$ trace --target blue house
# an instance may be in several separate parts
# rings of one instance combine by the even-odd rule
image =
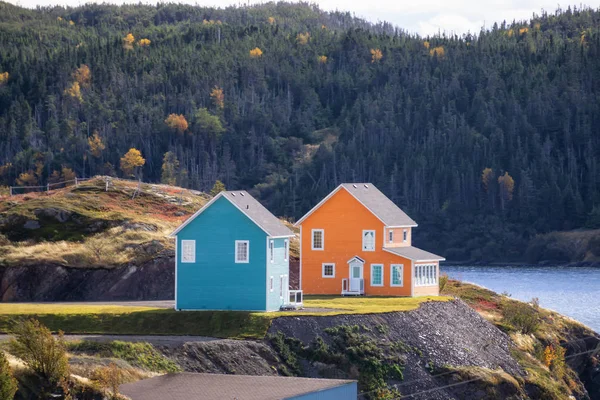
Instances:
[[[274,311],[285,307],[301,305],[301,292],[289,290],[289,252],[290,238],[295,235],[261,204],[245,191],[225,191],[216,196],[175,230],[170,237],[176,237],[175,310],[225,310]],[[295,299],[290,301],[290,295]]]

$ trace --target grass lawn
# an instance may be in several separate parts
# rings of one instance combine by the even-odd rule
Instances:
[[[345,314],[361,314],[409,311],[418,308],[421,303],[429,301],[448,301],[450,297],[431,297],[409,298],[385,297],[350,297],[320,296],[304,298],[305,307],[330,309],[323,312],[316,311],[304,312],[272,312],[268,313],[227,311],[176,311],[168,309],[111,305],[30,304],[0,303],[0,332],[9,332],[14,324],[23,318],[36,318],[54,332],[62,329],[65,333],[80,334],[192,335],[228,338],[264,338],[272,319],[285,316],[327,316]]]

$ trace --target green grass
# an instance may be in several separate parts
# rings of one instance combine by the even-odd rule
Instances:
[[[345,298],[328,296],[326,297],[309,297],[305,299],[305,306],[312,308],[324,308],[329,310],[322,312],[272,312],[268,313],[227,311],[178,311],[146,307],[135,307],[111,305],[31,304],[14,304],[6,303],[0,304],[0,332],[10,332],[12,326],[20,320],[27,318],[36,318],[53,331],[62,331],[73,334],[194,335],[227,338],[264,338],[273,318],[285,316],[327,316],[345,314],[362,314],[409,311],[418,308],[421,303],[429,301],[448,301],[450,297],[427,297],[417,298],[377,297]]]

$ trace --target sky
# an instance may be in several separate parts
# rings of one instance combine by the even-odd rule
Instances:
[[[387,21],[409,32],[424,35],[431,35],[441,32],[461,34],[468,33],[478,33],[482,27],[490,28],[496,22],[519,20],[529,19],[534,13],[540,14],[542,10],[553,12],[559,7],[559,2],[550,0],[310,0],[324,10],[349,11],[360,17],[372,22]],[[58,4],[75,6],[87,3],[90,0],[7,0],[13,3],[25,7],[45,6]],[[177,0],[176,2],[195,4],[202,6],[223,6],[245,4],[259,4],[266,1],[256,0]],[[138,3],[138,0],[101,0],[117,4],[128,2]],[[600,7],[600,0],[593,0],[586,5],[596,8]],[[141,0],[153,4],[157,1]],[[567,8],[568,4],[562,4],[561,8]]]

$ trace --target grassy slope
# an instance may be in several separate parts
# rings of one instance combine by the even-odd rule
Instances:
[[[414,310],[422,303],[428,301],[448,301],[449,297],[398,298],[380,297],[360,298],[316,297],[305,299],[305,306],[312,308],[324,308],[324,311],[262,313],[227,311],[202,311],[190,312],[144,307],[53,304],[0,304],[0,332],[9,332],[15,322],[23,318],[36,318],[54,331],[62,330],[67,333],[185,335],[196,335],[226,338],[264,338],[273,318],[284,316],[312,315],[323,316],[345,314],[363,314]]]

